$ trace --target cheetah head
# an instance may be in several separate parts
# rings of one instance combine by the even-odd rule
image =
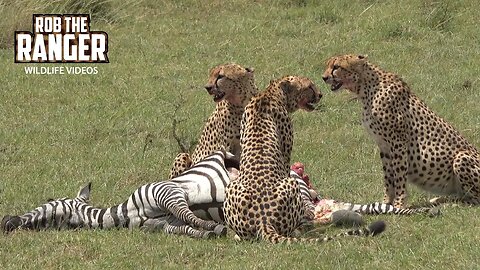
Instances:
[[[331,58],[327,61],[327,67],[322,77],[325,82],[330,85],[332,91],[336,91],[343,88],[353,90],[356,85],[359,81],[362,68],[366,63],[368,57],[361,55],[344,55],[340,56],[336,56]]]
[[[236,64],[226,64],[214,67],[210,72],[208,82],[205,86],[205,88],[210,95],[212,95],[215,102],[219,102],[225,100],[234,105],[245,106],[256,93],[256,88],[254,82],[253,68],[245,68]]]
[[[280,86],[283,91],[286,94],[288,103],[287,108],[287,112],[293,112],[299,109],[303,109],[307,111],[312,111],[315,109],[315,105],[319,102],[322,96],[319,90],[313,82],[309,79],[305,77],[291,76],[287,76],[280,79]]]

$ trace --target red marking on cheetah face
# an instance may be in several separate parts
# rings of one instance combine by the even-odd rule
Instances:
[[[311,111],[315,110],[316,106],[315,105],[319,102],[321,95],[312,94],[310,97],[305,97],[301,99],[300,100],[298,103],[299,108],[300,108],[306,111]],[[313,89],[312,91],[314,91]]]
[[[209,94],[213,96],[214,102],[219,102],[225,100],[235,105],[242,105],[243,100],[247,98],[250,99],[253,94],[246,92],[249,83],[253,84],[253,68],[245,68],[236,64],[226,64],[214,67],[210,72],[209,78],[205,88]]]
[[[313,82],[309,79],[305,77],[289,76],[283,77],[280,82],[280,85],[287,96],[288,108],[286,109],[290,112],[294,112],[299,108],[308,111],[312,111],[315,109],[315,105],[319,102],[322,96],[319,90]]]
[[[366,56],[360,55],[344,55],[340,56],[331,57],[327,62],[327,67],[322,77],[326,84],[330,85],[332,91],[336,91],[343,88],[350,89],[354,88],[359,79],[359,72],[361,68],[366,62]]]

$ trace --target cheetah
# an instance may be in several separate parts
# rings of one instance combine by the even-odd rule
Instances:
[[[214,152],[218,150],[223,150],[233,153],[238,160],[240,156],[240,124],[242,115],[245,107],[250,100],[258,91],[254,81],[254,70],[251,68],[245,68],[237,64],[232,63],[217,66],[211,69],[208,81],[205,88],[209,94],[213,96],[213,101],[216,102],[216,108],[205,124],[201,137],[191,156],[187,153],[182,153],[178,154],[171,169],[169,179],[174,178],[190,167]]]
[[[308,111],[312,111],[321,98],[321,94],[313,82],[306,77],[287,76],[280,79],[271,81],[266,90],[253,98],[246,107],[242,119],[240,172],[238,178],[230,182],[226,189],[224,208],[225,222],[236,234],[235,239],[262,239],[272,243],[287,242],[295,242],[299,239],[290,236],[303,222],[305,215],[306,208],[302,199],[297,181],[289,176],[290,155],[292,150],[293,140],[293,133],[292,124],[289,114],[294,112],[300,108]],[[370,230],[352,230],[345,234],[371,234]],[[311,239],[303,241],[328,241],[330,237]],[[379,224],[379,229],[374,228],[373,233],[383,230],[384,224]]]
[[[330,58],[327,62],[327,67],[323,75],[323,80],[330,86],[332,91],[347,89],[356,95],[363,107],[362,122],[368,133],[378,145],[384,173],[384,203],[388,203],[400,208],[406,207],[407,192],[406,187],[407,181],[416,185],[425,190],[442,196],[431,202],[445,202],[447,198],[462,201],[468,204],[478,204],[480,197],[480,156],[476,148],[465,139],[457,130],[427,107],[425,103],[412,92],[410,88],[398,75],[383,70],[368,61],[365,55],[343,55]]]

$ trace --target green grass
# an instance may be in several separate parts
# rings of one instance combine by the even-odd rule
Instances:
[[[18,214],[35,207],[49,198],[73,196],[84,183],[93,181],[92,201],[97,205],[107,206],[121,202],[139,185],[166,177],[178,148],[170,133],[175,104],[182,105],[175,117],[186,120],[179,124],[179,131],[188,141],[197,138],[214,104],[203,88],[210,68],[218,64],[232,61],[255,68],[257,84],[262,90],[271,79],[287,74],[303,75],[312,78],[323,92],[322,110],[313,113],[299,112],[294,115],[295,143],[292,160],[304,162],[313,182],[324,196],[359,202],[379,201],[382,197],[382,174],[376,146],[360,125],[360,105],[346,93],[332,95],[321,79],[325,60],[336,53],[367,53],[371,61],[402,76],[428,105],[456,127],[475,145],[480,145],[480,98],[479,83],[480,49],[478,21],[478,5],[475,0],[457,1],[313,1],[306,0],[274,1],[161,1],[145,0],[129,7],[126,14],[114,22],[93,18],[92,29],[109,33],[109,64],[98,65],[98,75],[24,75],[23,64],[13,64],[13,48],[0,49],[0,214]],[[161,234],[146,234],[136,230],[53,232],[22,232],[0,237],[0,269],[25,268],[45,269],[62,268],[128,268],[271,269],[422,269],[473,269],[479,266],[480,212],[479,208],[447,207],[440,218],[383,216],[388,223],[387,231],[378,238],[343,239],[320,245],[273,246],[265,243],[235,243],[232,238],[204,241]],[[409,185],[411,203],[421,203],[432,197]],[[1,1],[0,15],[8,22],[14,17]],[[21,26],[0,29],[13,36],[13,30],[31,30],[31,25]],[[110,0],[111,8],[119,8],[124,1]],[[328,233],[337,233],[339,229],[327,228]],[[379,217],[366,217],[371,222]]]

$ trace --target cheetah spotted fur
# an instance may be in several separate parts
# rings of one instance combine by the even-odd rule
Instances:
[[[294,179],[288,177],[291,151],[293,143],[293,134],[292,123],[289,115],[300,108],[309,111],[314,110],[314,104],[319,102],[321,95],[319,91],[312,81],[305,77],[287,76],[281,79],[272,81],[265,91],[252,99],[246,108],[242,119],[240,173],[239,177],[227,186],[224,207],[226,223],[236,234],[236,238],[245,239],[262,239],[272,243],[304,241],[322,242],[332,239],[331,237],[307,239],[299,239],[290,236],[304,221],[306,208],[301,198],[298,184]],[[368,229],[357,229],[339,235],[367,235],[382,232],[385,224],[381,222]]]
[[[480,197],[480,156],[476,148],[465,139],[458,131],[428,108],[426,104],[412,92],[409,87],[399,76],[381,69],[368,61],[366,57],[361,55],[343,55],[333,57],[328,60],[326,69],[323,75],[323,80],[331,86],[331,90],[347,89],[357,96],[363,107],[362,121],[365,128],[378,145],[384,173],[384,202],[402,208],[406,206],[407,193],[406,188],[407,181],[412,183],[427,191],[459,200],[469,204],[478,204]],[[437,201],[445,201],[445,197],[440,197]]]
[[[223,150],[233,153],[238,161],[240,157],[240,128],[241,118],[245,107],[250,100],[258,91],[254,81],[254,74],[252,68],[245,68],[237,64],[223,64],[215,67],[211,69],[208,81],[205,88],[209,94],[213,96],[213,100],[217,103],[214,111],[208,119],[204,127],[200,139],[191,156],[187,153],[182,153],[178,154],[171,169],[169,179],[174,178],[190,167],[203,159],[207,156],[218,150]]]

